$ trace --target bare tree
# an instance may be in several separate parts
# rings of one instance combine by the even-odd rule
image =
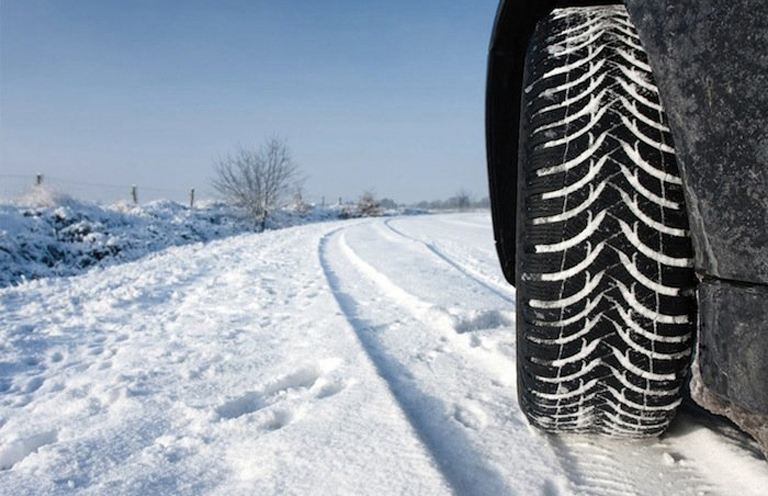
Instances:
[[[471,205],[471,198],[468,192],[464,189],[460,189],[456,194],[454,198],[456,204],[456,208],[461,211],[464,211],[469,209]]]
[[[280,202],[292,188],[296,187],[300,181],[298,166],[292,161],[289,148],[283,141],[277,138],[270,138],[258,149],[241,148],[234,153],[221,158],[214,164],[216,176],[213,182],[213,187],[228,201],[238,207],[243,208],[259,227],[264,230],[269,215],[278,207]]]
[[[365,191],[358,201],[357,208],[359,215],[364,217],[381,215],[381,209],[379,201],[376,198],[374,192],[370,191]]]

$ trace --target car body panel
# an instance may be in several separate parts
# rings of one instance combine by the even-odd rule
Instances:
[[[672,131],[685,191],[698,272],[707,276],[759,284],[768,284],[768,2],[760,0],[627,0],[626,5],[648,55]]]

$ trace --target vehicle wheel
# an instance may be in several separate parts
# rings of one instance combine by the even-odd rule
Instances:
[[[672,140],[645,52],[623,6],[557,9],[538,25],[528,50],[522,103],[519,175],[517,286],[518,296],[518,379],[520,405],[533,424],[549,432],[594,432],[618,436],[641,437],[657,435],[666,430],[681,400],[681,386],[688,373],[695,322],[695,281],[685,205]]]

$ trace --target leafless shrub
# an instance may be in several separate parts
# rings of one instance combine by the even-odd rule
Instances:
[[[269,217],[292,188],[296,188],[300,180],[298,167],[292,160],[288,146],[279,138],[270,138],[258,149],[241,148],[232,154],[222,157],[214,164],[216,176],[213,181],[213,187],[230,203],[245,210],[249,217],[253,219],[256,226],[263,230]]]
[[[357,210],[360,216],[366,217],[373,216],[377,216],[381,215],[382,211],[379,201],[375,197],[374,193],[370,191],[365,191],[357,202]]]
[[[296,186],[293,196],[292,205],[291,205],[293,210],[300,215],[305,215],[309,213],[312,208],[312,206],[305,201],[304,196],[303,188],[300,186]]]

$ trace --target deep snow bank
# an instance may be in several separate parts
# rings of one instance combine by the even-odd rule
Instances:
[[[222,204],[212,204],[200,209],[190,209],[173,202],[159,201],[142,206],[119,204],[107,207],[70,200],[63,200],[47,206],[29,206],[10,204],[0,204],[0,287],[18,283],[25,280],[51,276],[74,275],[94,266],[134,260],[154,251],[170,246],[206,241],[245,232],[249,226],[231,210]]]
[[[244,217],[236,210],[222,203],[206,202],[193,209],[172,201],[160,200],[139,206],[123,203],[106,206],[78,201],[41,188],[16,203],[0,204],[0,287],[17,284],[26,280],[55,276],[66,276],[78,274],[90,268],[135,260],[148,254],[168,247],[214,240],[254,230],[254,223]],[[325,207],[306,205],[301,210],[286,208],[274,213],[267,224],[269,230],[315,222],[343,218],[356,217],[353,205],[333,205]],[[381,215],[422,213],[415,211],[382,211]]]

